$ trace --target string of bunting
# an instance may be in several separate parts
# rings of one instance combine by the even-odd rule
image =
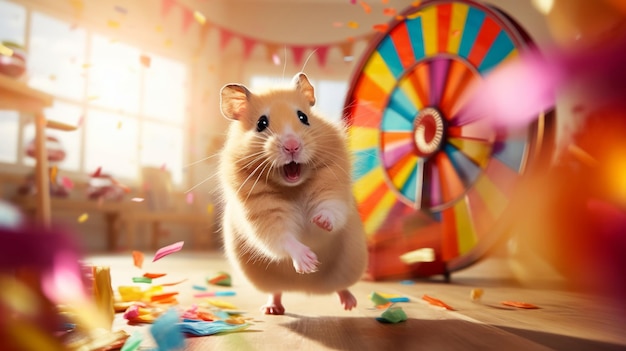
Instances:
[[[176,0],[161,0],[161,14],[164,19],[172,12],[173,8],[177,7],[182,13],[182,32],[186,34],[195,20],[200,26],[198,47],[197,50],[201,51],[204,47],[208,33],[212,30],[218,31],[219,35],[219,45],[221,50],[224,50],[233,39],[241,40],[243,47],[243,59],[247,61],[257,44],[265,47],[268,59],[276,64],[280,64],[280,52],[285,49],[290,51],[293,56],[294,62],[296,66],[301,65],[305,54],[308,50],[313,50],[319,64],[322,68],[326,66],[328,52],[331,48],[338,47],[341,51],[343,57],[352,57],[353,46],[356,41],[363,40],[370,40],[376,33],[371,33],[358,37],[349,38],[343,41],[330,43],[306,45],[280,43],[267,41],[249,36],[223,27],[211,22],[207,21],[203,14]]]

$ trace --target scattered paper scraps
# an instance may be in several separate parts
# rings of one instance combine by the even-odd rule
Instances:
[[[50,181],[54,184],[56,184],[57,183],[58,167],[55,165],[50,168],[50,175],[49,173]]]
[[[206,291],[207,289],[207,287],[205,286],[198,285],[194,285],[193,284],[192,289],[202,291]]]
[[[507,306],[508,306],[525,309],[539,309],[540,307],[530,303],[514,301],[502,301],[501,304]]]
[[[402,285],[414,285],[415,283],[415,281],[407,279],[408,280],[401,280],[400,283]]]
[[[150,331],[160,351],[183,349],[185,345],[185,339],[182,330],[184,329],[178,324],[179,316],[174,309],[170,309],[159,317],[153,324]]]
[[[77,218],[77,222],[79,223],[83,223],[87,221],[89,217],[88,213],[83,213]]]
[[[412,264],[422,262],[433,262],[435,259],[435,252],[433,248],[422,248],[405,253],[400,256],[400,260],[406,264]]]
[[[390,305],[392,305],[390,301],[379,294],[375,292],[372,292],[369,297],[376,307],[379,308],[380,306],[384,306],[385,308]]]
[[[144,273],[144,275],[143,276],[147,278],[154,279],[162,277],[166,275],[166,273]]]
[[[215,299],[206,299],[205,301],[209,304],[216,307],[224,309],[234,310],[238,309],[236,306],[226,301]]]
[[[208,283],[215,285],[224,286],[228,287],[232,286],[232,280],[231,275],[225,272],[218,272],[216,275],[211,277],[207,279]]]
[[[383,9],[383,14],[386,16],[395,16],[397,14],[397,10],[394,8],[387,8]]]
[[[107,26],[111,28],[118,28],[120,27],[120,23],[118,21],[112,20],[108,20],[107,22]]]
[[[233,291],[215,291],[213,292],[207,292],[197,293],[192,296],[195,298],[214,297],[235,296],[237,292]]]
[[[151,57],[146,55],[140,55],[140,64],[145,67],[148,68],[150,68],[151,64]]]
[[[62,186],[69,190],[73,189],[74,188],[74,184],[72,180],[68,177],[67,176],[63,176],[62,178],[61,176],[61,182]]]
[[[451,311],[455,311],[456,310],[452,307],[443,302],[443,301],[433,297],[424,294],[422,298],[422,299],[426,301],[430,304],[436,306],[442,307],[446,309]]]
[[[168,301],[172,301],[174,296],[178,295],[180,293],[176,292],[167,292],[169,293],[165,293],[156,295],[152,295],[150,298],[151,302]]]
[[[390,307],[382,313],[381,317],[376,318],[378,322],[387,323],[399,323],[407,320],[407,316],[404,310],[400,307]]]
[[[120,351],[136,351],[140,346],[143,341],[142,333],[136,332],[130,335],[130,336],[125,342]]]
[[[163,247],[157,251],[153,259],[153,263],[154,262],[166,256],[179,251],[181,250],[184,244],[184,241],[180,241],[173,244]]]
[[[206,22],[206,18],[202,13],[198,11],[194,11],[193,15],[195,20],[201,25],[204,25]]]
[[[475,288],[470,291],[470,299],[473,301],[480,301],[484,293],[484,290],[480,288]]]
[[[142,268],[144,260],[144,255],[142,252],[133,250],[132,253],[133,260],[134,266],[135,266],[140,269]]]
[[[348,21],[346,25],[350,28],[355,29],[359,28],[359,26],[358,22],[352,21]]]
[[[152,279],[151,278],[143,277],[133,277],[132,280],[135,283],[143,283],[150,284],[152,283]]]
[[[371,6],[364,1],[360,0],[359,3],[365,12],[365,13],[370,14],[372,9],[371,10]]]
[[[387,23],[383,23],[381,24],[377,24],[373,25],[373,29],[378,32],[385,33],[388,29],[389,25]]]
[[[185,321],[178,324],[183,332],[197,336],[205,336],[223,333],[235,332],[247,329],[252,325],[248,323],[238,324],[233,324],[226,321],[214,321],[210,322],[196,321]]]

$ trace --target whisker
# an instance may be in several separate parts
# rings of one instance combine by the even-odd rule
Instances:
[[[202,162],[212,158],[221,155],[218,153],[211,155],[207,157],[201,159],[188,164],[183,166],[182,168],[184,169]]]
[[[266,164],[263,168],[259,173],[256,180],[255,181],[252,186],[245,200],[246,201],[247,201],[253,190],[257,184],[263,173],[267,167],[271,163],[266,163]]]
[[[213,178],[219,173],[215,172],[214,174],[206,178],[199,183],[193,186],[189,189],[184,192],[187,193],[188,193],[194,189],[208,181]]]

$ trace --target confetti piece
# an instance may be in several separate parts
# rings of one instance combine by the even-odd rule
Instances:
[[[151,278],[141,277],[133,277],[132,280],[135,283],[148,283],[148,284],[152,283],[152,279]]]
[[[56,166],[52,166],[50,169],[50,175],[49,173],[50,181],[54,184],[58,183],[57,182],[58,167]]]
[[[338,28],[343,27],[343,22],[333,22],[333,27]]]
[[[55,76],[57,75],[51,74],[50,73],[49,78],[51,81],[55,81],[57,77]]]
[[[381,317],[380,317],[376,319],[380,322],[387,323],[399,323],[407,320],[407,316],[403,309],[399,307],[393,307],[386,310],[386,311],[382,313]]]
[[[359,26],[360,25],[356,22],[354,21],[350,21],[347,23],[347,27],[354,29],[357,29]]]
[[[183,333],[191,334],[197,336],[205,336],[212,335],[220,333],[224,333],[233,332],[244,330],[250,327],[250,324],[247,323],[243,324],[231,324],[225,321],[214,321],[210,322],[198,321],[190,321],[188,322],[182,322],[178,324]]]
[[[166,164],[164,163],[160,166],[160,170],[162,171],[166,171]]]
[[[152,302],[159,301],[167,300],[179,294],[178,292],[170,292],[168,293],[160,294],[151,296],[150,299]]]
[[[434,249],[430,248],[422,248],[417,250],[416,250],[405,253],[400,256],[400,260],[406,264],[412,264],[420,262],[433,262],[435,259],[435,254]]]
[[[399,284],[406,285],[413,285],[416,283],[412,280],[403,280],[399,282],[401,283]]]
[[[379,294],[375,292],[372,292],[369,297],[370,299],[375,305],[376,306],[386,305],[390,303],[390,301]]]
[[[14,53],[14,50],[0,43],[0,55],[11,57]]]
[[[79,223],[83,223],[87,221],[89,216],[88,215],[87,213],[84,213],[80,215],[77,220]]]
[[[170,38],[166,39],[164,42],[164,44],[166,47],[170,47],[173,43],[172,39],[168,39]]]
[[[144,200],[144,198],[136,197],[130,199],[132,200],[130,201],[135,202],[143,202]]]
[[[444,308],[448,310],[454,311],[455,309],[450,306],[446,304],[442,301],[438,299],[431,297],[427,295],[423,295],[422,299],[426,301],[432,305],[439,306]]]
[[[370,14],[371,12],[371,6],[364,1],[360,1],[359,3],[365,12],[365,13]]]
[[[118,130],[122,128],[122,122],[120,119],[117,123],[117,126],[116,127]]]
[[[132,255],[134,264],[137,268],[141,269],[144,261],[144,255],[142,252],[138,251],[132,251]]]
[[[151,57],[150,57],[146,55],[141,55],[140,58],[140,64],[145,67],[148,68],[150,68],[151,64]]]
[[[232,286],[231,276],[227,273],[223,272],[218,272],[218,274],[206,280],[211,284],[222,286]]]
[[[513,301],[502,301],[501,304],[507,306],[508,306],[525,309],[538,309],[539,307],[533,304],[523,302]]]
[[[160,285],[165,286],[174,286],[182,283],[188,280],[186,277],[185,279],[183,279],[179,281],[167,283],[163,283]]]
[[[152,262],[154,262],[162,258],[163,257],[181,250],[184,244],[184,241],[180,241],[173,244],[164,247],[158,250],[155,255]]]
[[[394,16],[398,13],[397,12],[395,8],[387,8],[383,9],[383,14],[387,16]]]
[[[154,279],[162,277],[166,275],[165,273],[144,273],[144,275],[143,276],[147,278]]]
[[[382,24],[377,24],[373,25],[373,29],[376,31],[383,33],[385,33],[386,32],[388,28],[388,24],[384,23]]]
[[[194,200],[194,194],[190,192],[186,194],[186,203],[188,204],[192,204]]]
[[[143,340],[142,334],[138,332],[135,332],[126,340],[120,351],[134,351],[138,349],[141,344]]]
[[[74,184],[72,180],[69,178],[65,176],[64,175],[61,179],[61,184],[62,182],[63,187],[70,190],[74,188]]]
[[[472,301],[476,301],[480,300],[484,293],[484,290],[479,288],[475,288],[477,289],[472,289],[470,292],[470,298]]]
[[[107,22],[107,26],[111,28],[119,28],[120,24],[118,21],[112,20],[108,20]]]
[[[114,8],[116,12],[126,15],[124,14],[127,14],[127,9],[118,5],[115,5]]]
[[[207,212],[208,214],[212,214],[214,209],[214,205],[212,204],[208,204],[207,207]]]
[[[215,297],[235,296],[237,292],[231,291],[216,291],[214,292],[208,292],[198,293],[193,295],[194,298]]]
[[[161,32],[163,31],[163,27],[161,25],[157,25],[156,27],[155,25],[155,31],[160,32]]]
[[[193,15],[195,20],[200,24],[203,25],[205,24],[206,20],[205,16],[202,13],[198,11],[194,11]]]
[[[281,60],[279,55],[277,54],[273,54],[272,57],[273,64],[277,66],[281,64]]]
[[[220,308],[233,310],[238,309],[236,306],[228,302],[222,300],[212,299],[207,299],[206,302],[213,306]]]
[[[175,350],[184,348],[185,344],[185,340],[182,327],[178,323],[179,317],[174,309],[170,309],[158,318],[154,323],[150,329],[150,331],[158,347],[158,350]]]
[[[193,284],[192,289],[202,291],[206,291],[207,289],[207,287],[199,285],[194,285]]]

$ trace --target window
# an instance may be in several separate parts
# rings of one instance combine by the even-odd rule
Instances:
[[[314,108],[322,114],[327,119],[335,121],[341,121],[343,114],[343,107],[348,88],[347,83],[343,81],[323,80],[309,80],[315,89],[316,103]],[[280,77],[253,75],[250,80],[250,88],[253,92],[258,89],[266,89],[276,84],[283,85],[285,81]]]
[[[47,117],[67,124],[80,125],[78,130],[70,132],[47,130],[47,134],[58,139],[66,152],[66,158],[58,164],[59,170],[89,174],[101,166],[103,172],[130,183],[138,181],[141,167],[148,166],[164,167],[171,173],[173,184],[183,186],[183,165],[188,82],[186,63],[151,53],[147,48],[140,48],[79,27],[73,27],[70,23],[8,0],[0,0],[0,40],[9,40],[27,46],[28,58],[27,80],[29,85],[55,96],[55,104],[45,111]],[[34,139],[34,126],[30,117],[11,111],[0,111],[0,163],[33,166],[34,160],[24,155],[25,145]]]

